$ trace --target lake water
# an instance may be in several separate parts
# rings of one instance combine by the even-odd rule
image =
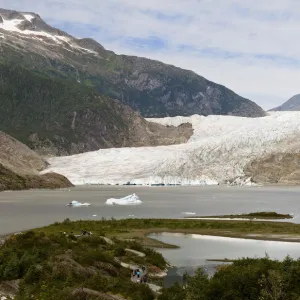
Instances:
[[[117,218],[127,218],[131,216],[138,218],[181,218],[185,216],[183,212],[192,212],[198,215],[210,215],[243,213],[259,211],[275,211],[281,213],[292,213],[296,217],[291,221],[300,223],[300,187],[238,187],[216,186],[190,187],[150,187],[128,186],[80,186],[74,188],[62,190],[39,190],[4,192],[0,192],[0,234],[3,234],[45,225],[68,218],[73,220],[86,219]],[[137,206],[106,206],[105,201],[110,197],[123,197],[132,193],[136,193],[144,203]],[[69,208],[65,205],[73,200],[92,203],[90,207]]]
[[[151,237],[163,242],[180,246],[180,249],[158,249],[171,264],[177,267],[192,267],[213,264],[217,263],[207,260],[220,259],[236,259],[246,257],[256,258],[263,257],[267,254],[272,259],[283,260],[288,255],[297,260],[300,256],[300,243],[268,241],[245,239],[232,238],[208,236],[193,234],[183,235],[185,234],[164,233],[162,234],[152,234]]]
[[[157,249],[173,267],[168,270],[168,274],[164,281],[164,286],[168,287],[177,282],[182,283],[184,274],[194,275],[197,268],[202,267],[207,274],[211,277],[216,271],[217,265],[224,264],[216,261],[209,261],[216,259],[236,259],[246,257],[257,258],[261,258],[267,255],[272,259],[282,260],[288,255],[295,259],[300,258],[300,243],[284,242],[266,241],[243,239],[221,237],[207,236],[192,234],[161,233],[159,234],[152,234],[148,236],[154,238],[160,241],[171,244],[180,246],[180,249]]]

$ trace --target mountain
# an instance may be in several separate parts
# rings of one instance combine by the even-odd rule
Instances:
[[[271,111],[300,111],[300,94],[298,94],[294,96],[280,106],[275,108],[271,109]]]
[[[107,50],[95,41],[89,38],[77,39],[62,31],[54,28],[45,23],[38,14],[30,13],[23,13],[0,9],[0,64],[23,66],[26,69],[47,77],[79,83],[83,86],[93,87],[106,96],[116,99],[138,111],[145,117],[157,117],[198,114],[205,115],[216,114],[233,115],[249,117],[257,117],[264,116],[265,112],[253,102],[239,96],[225,87],[212,82],[192,72],[149,59],[131,56],[119,55]]]
[[[51,164],[44,172],[54,171],[65,175],[75,184],[139,184],[147,185],[156,184],[185,184],[189,185],[210,184],[227,184],[236,185],[258,183],[300,183],[299,163],[300,135],[300,112],[281,112],[261,118],[249,118],[230,116],[201,116],[164,118],[151,120],[163,125],[176,126],[183,123],[188,123],[192,124],[194,131],[188,142],[184,144],[168,146],[114,149],[99,150],[71,156],[51,158],[47,161]]]
[[[45,155],[67,155],[106,148],[132,146],[149,146],[166,145],[186,142],[193,133],[192,126],[188,124],[184,124],[178,127],[167,127],[147,121],[129,107],[122,104],[118,101],[99,94],[95,89],[75,82],[59,78],[48,78],[41,74],[13,65],[2,63],[0,70],[0,129],[20,140],[39,153]]]
[[[7,190],[15,190],[35,188],[60,188],[73,186],[66,177],[65,177],[56,173],[51,173],[43,175],[39,175],[39,171],[43,170],[47,166],[47,162],[25,145],[8,135],[0,131],[0,191]]]

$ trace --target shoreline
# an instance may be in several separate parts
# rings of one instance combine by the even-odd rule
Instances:
[[[165,249],[175,249],[179,246],[161,242],[150,236],[152,234],[157,234],[166,233],[187,235],[192,234],[218,238],[230,238],[271,241],[278,242],[287,242],[300,243],[300,224],[286,222],[265,220],[261,221],[257,220],[232,220],[211,220],[183,218],[184,219],[130,219],[108,220],[92,220],[70,221],[70,223],[54,223],[40,227],[37,227],[9,232],[0,235],[0,241],[21,232],[31,231],[30,230],[54,234],[60,231],[80,231],[81,226],[89,229],[97,234],[97,231],[104,233],[108,237],[114,237],[126,240],[132,239],[141,242],[149,247]],[[78,224],[84,224],[79,226]]]
[[[300,243],[300,224],[296,224],[287,222],[281,222],[259,221],[255,222],[247,221],[236,221],[218,220],[214,221],[208,220],[167,219],[123,219],[119,220],[91,221],[78,221],[85,224],[86,228],[90,227],[96,232],[103,227],[107,226],[105,233],[107,237],[114,237],[122,239],[132,239],[143,242],[147,246],[158,248],[177,248],[179,246],[162,243],[148,236],[152,234],[157,234],[165,232],[183,234],[196,234],[208,236],[257,240]],[[33,229],[39,231],[53,232],[54,225]],[[76,231],[76,221],[70,223],[71,230]],[[62,226],[63,230],[67,230],[68,226],[61,223],[57,227]]]

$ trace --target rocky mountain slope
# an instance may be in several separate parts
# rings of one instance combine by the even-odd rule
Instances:
[[[254,182],[276,184],[289,185],[293,184],[298,185],[300,184],[300,153],[290,152],[292,153],[287,152],[283,153],[276,153],[261,157],[254,160],[247,165],[244,170],[246,176],[250,176]]]
[[[92,86],[105,95],[119,100],[137,110],[145,117],[155,117],[198,114],[206,115],[215,114],[233,115],[251,117],[260,117],[265,115],[264,111],[257,105],[249,100],[241,97],[225,87],[212,82],[192,72],[159,62],[143,58],[122,55],[118,55],[105,49],[93,39],[77,39],[63,32],[48,25],[37,15],[33,13],[22,13],[0,9],[0,64],[17,65],[21,66],[48,77],[65,79],[76,81],[82,85]]]
[[[234,185],[258,183],[268,183],[281,182],[289,178],[295,182],[298,170],[298,160],[300,145],[300,112],[275,112],[266,117],[254,119],[229,116],[201,116],[165,118],[151,120],[164,125],[175,126],[188,122],[192,124],[194,133],[187,143],[178,145],[153,147],[129,148],[100,150],[77,155],[49,159],[50,167],[44,172],[53,171],[66,175],[74,184],[94,183],[111,184],[142,184],[146,185],[157,184],[186,184],[190,185],[207,184],[230,184]],[[268,163],[268,156],[272,157],[271,163]]]
[[[7,168],[17,172],[21,174],[29,174],[34,173],[38,174],[38,172],[46,168],[47,162],[36,153],[30,149],[25,145],[12,137],[1,131],[0,132],[0,164]]]
[[[48,155],[66,155],[95,150],[102,148],[134,146],[149,146],[166,145],[186,142],[193,133],[191,124],[183,124],[177,128],[164,126],[148,122],[128,106],[122,105],[119,101],[111,99],[98,93],[95,89],[78,83],[57,78],[48,78],[31,70],[5,63],[0,67],[0,129],[17,138],[41,154]]]
[[[298,94],[294,96],[280,106],[272,109],[271,111],[300,111],[300,94]]]
[[[0,191],[7,190],[16,190],[34,188],[55,188],[70,187],[72,185],[66,177],[55,173],[51,173],[40,176],[39,171],[43,170],[47,165],[46,161],[39,156],[33,151],[23,144],[6,134],[0,131]]]

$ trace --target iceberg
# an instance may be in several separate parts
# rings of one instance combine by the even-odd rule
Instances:
[[[73,201],[68,204],[67,205],[67,206],[78,207],[89,206],[92,204],[88,203],[81,203],[77,201]]]
[[[135,193],[130,195],[129,195],[125,197],[117,199],[118,198],[113,198],[107,199],[106,204],[109,205],[137,205],[143,203]]]

